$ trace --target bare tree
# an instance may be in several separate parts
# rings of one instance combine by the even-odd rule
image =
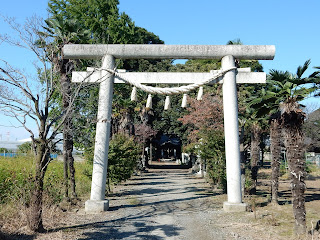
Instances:
[[[69,99],[70,103],[70,108],[62,112],[57,110],[56,105],[53,100],[54,95],[61,90],[53,70],[52,65],[48,57],[53,52],[48,43],[52,40],[40,34],[42,20],[35,17],[26,21],[25,25],[21,26],[12,19],[5,18],[5,20],[17,34],[18,38],[14,39],[5,35],[0,35],[0,42],[4,42],[12,45],[30,50],[35,54],[37,61],[33,63],[37,71],[37,77],[33,78],[29,76],[23,71],[21,71],[4,60],[0,59],[0,111],[4,114],[15,118],[30,134],[32,141],[35,154],[35,171],[33,179],[33,188],[28,206],[28,226],[30,230],[40,232],[44,230],[42,219],[42,203],[44,187],[44,178],[50,159],[50,152],[58,141],[57,136],[61,131],[62,126],[66,119],[76,96],[79,90],[74,91]],[[32,131],[31,125],[36,125],[36,131]]]

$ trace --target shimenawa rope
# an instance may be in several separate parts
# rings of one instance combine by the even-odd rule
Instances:
[[[107,71],[113,74],[119,78],[120,79],[148,93],[152,94],[169,95],[173,95],[182,93],[186,93],[198,88],[199,87],[204,85],[215,80],[215,84],[216,83],[218,78],[222,76],[226,73],[232,70],[236,69],[236,67],[233,67],[228,69],[224,70],[210,78],[197,83],[195,83],[188,85],[177,87],[173,87],[171,88],[167,87],[163,88],[157,87],[148,86],[144,85],[132,80],[123,78],[119,73],[114,70],[110,69],[104,69]]]

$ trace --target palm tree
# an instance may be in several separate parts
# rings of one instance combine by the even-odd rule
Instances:
[[[246,113],[244,117],[246,118],[245,126],[246,126],[249,133],[250,141],[250,163],[251,175],[252,185],[249,190],[250,194],[256,194],[256,189],[258,177],[258,171],[260,166],[259,161],[260,163],[260,156],[262,136],[264,132],[267,125],[266,122],[267,120],[265,116],[258,116],[256,109],[252,108],[248,103],[254,99],[260,98],[261,96],[259,89],[259,87],[254,88],[250,87],[252,88],[248,88],[249,92],[252,90],[252,92],[246,95],[248,96],[248,100],[246,100]],[[253,91],[257,89],[259,91]]]
[[[48,25],[43,28],[48,32],[42,34],[47,36],[53,38],[51,46],[46,46],[52,48],[53,52],[52,56],[48,56],[53,63],[55,69],[58,73],[60,77],[62,100],[62,111],[67,112],[67,116],[63,125],[63,151],[64,167],[65,189],[64,195],[66,199],[69,199],[68,189],[69,189],[68,179],[70,178],[71,197],[75,198],[77,197],[75,187],[75,176],[74,159],[72,155],[73,148],[72,121],[72,111],[70,101],[72,93],[70,74],[74,65],[72,61],[63,57],[62,50],[63,46],[70,43],[79,43],[84,42],[89,39],[90,32],[86,30],[84,32],[82,28],[76,20],[63,19],[61,15],[57,15],[44,21]]]
[[[273,204],[278,204],[278,199],[279,179],[280,175],[281,153],[281,133],[280,120],[280,116],[279,112],[277,112],[271,116],[269,121],[270,125],[270,148],[272,160],[271,161],[271,167],[272,171],[271,180],[271,200]]]
[[[271,84],[267,84],[267,86],[261,90],[259,97],[249,98],[248,105],[256,109],[256,113],[258,117],[266,117],[269,121],[270,143],[272,176],[271,177],[271,199],[273,204],[278,204],[278,191],[280,171],[281,155],[281,135],[280,118],[279,105],[285,98],[285,93],[282,87],[277,86],[277,84]],[[285,81],[288,73],[281,76],[268,76],[268,83],[270,82],[272,78],[280,83]]]
[[[305,209],[305,201],[304,197],[305,185],[304,181],[305,173],[305,164],[303,146],[303,135],[301,130],[305,115],[302,110],[302,106],[298,103],[304,99],[317,89],[313,86],[308,88],[309,83],[313,84],[319,81],[319,77],[316,71],[309,76],[304,78],[302,76],[308,68],[311,60],[307,60],[303,66],[299,66],[296,74],[275,70],[271,70],[269,76],[267,90],[263,92],[263,97],[252,102],[250,106],[259,108],[260,113],[268,113],[270,116],[270,132],[271,142],[272,164],[272,197],[273,202],[277,202],[278,190],[278,183],[280,160],[280,141],[278,137],[280,136],[280,127],[282,128],[285,139],[284,143],[286,148],[289,168],[291,179],[291,187],[293,202],[293,209],[295,221],[295,225],[296,233],[304,233],[306,228]]]
[[[304,193],[306,188],[304,180],[306,175],[305,167],[304,146],[304,140],[303,136],[302,127],[304,121],[305,115],[294,97],[289,99],[280,105],[281,115],[281,125],[283,128],[284,139],[284,143],[286,148],[288,165],[291,178],[291,186],[292,196],[293,210],[295,221],[295,232],[298,234],[304,234],[306,230],[306,219],[305,198]]]
[[[262,129],[260,124],[259,121],[255,120],[251,125],[251,146],[250,150],[251,154],[251,176],[253,183],[253,185],[250,192],[252,193],[250,194],[256,194],[256,190],[258,174],[259,166],[258,164],[260,159],[260,144]]]
[[[300,87],[302,83],[314,83],[320,79],[315,78],[316,74],[314,73],[307,78],[302,77],[310,64],[310,60],[307,60],[304,65],[298,67],[296,75],[291,75],[283,86],[287,91],[287,98],[281,103],[279,107],[281,115],[281,126],[283,127],[284,139],[284,143],[286,148],[289,171],[291,176],[291,188],[292,194],[293,210],[295,221],[295,230],[297,234],[304,234],[306,230],[306,221],[305,198],[304,194],[305,188],[305,184],[304,179],[306,175],[305,168],[304,145],[304,139],[302,130],[302,126],[305,118],[305,114],[302,110],[298,102],[302,98],[317,90],[315,87],[308,88]],[[273,72],[277,74],[279,73]]]

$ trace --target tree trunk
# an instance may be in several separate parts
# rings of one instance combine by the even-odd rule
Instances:
[[[42,180],[42,184],[39,179],[35,179],[35,184],[34,188],[35,188],[31,194],[30,203],[30,205],[28,209],[27,220],[29,229],[33,232],[44,232],[44,230],[42,218],[42,207],[43,187],[43,182]]]
[[[150,139],[150,146],[149,144],[150,148],[149,157],[148,166],[149,168],[149,163],[152,164],[152,159],[153,161],[152,157],[153,159],[153,149],[152,142]]]
[[[293,212],[295,220],[295,231],[298,235],[306,233],[306,219],[305,198],[304,194],[306,187],[304,180],[306,175],[305,166],[303,135],[302,130],[302,126],[304,119],[304,113],[300,109],[296,108],[297,104],[293,103],[286,103],[283,108],[282,119],[282,124],[284,128],[285,138],[285,145],[287,153],[287,158],[289,170],[291,177],[291,186],[292,196]]]
[[[64,166],[65,188],[65,196],[68,200],[69,181],[70,182],[71,194],[72,198],[77,198],[76,191],[75,176],[74,159],[72,155],[73,147],[72,123],[72,111],[70,110],[71,92],[71,83],[70,79],[67,75],[66,70],[66,63],[64,62],[61,68],[61,85],[62,91],[63,107],[63,111],[65,112],[69,111],[66,117],[63,127],[63,152]],[[69,177],[68,175],[69,172]]]
[[[271,190],[272,192],[271,197],[272,203],[277,204],[278,204],[278,195],[279,179],[280,173],[281,153],[281,133],[279,119],[272,119],[270,123],[270,147],[272,160],[271,163],[272,174],[271,179]]]
[[[72,155],[73,148],[73,140],[71,145],[72,147],[72,149],[69,150],[68,157],[69,168],[70,176],[70,182],[71,196],[73,199],[77,198],[76,190],[75,177],[75,176],[74,159]]]
[[[244,145],[244,126],[241,126],[240,141],[240,149],[241,171],[241,188],[242,196],[246,195],[245,194],[245,175],[246,165],[245,167],[246,161],[246,157]]]
[[[68,156],[66,150],[67,149],[66,145],[66,141],[64,140],[63,143],[63,158],[64,174],[64,198],[68,200],[69,196],[69,192],[68,194],[69,189],[68,178],[69,180],[68,167]],[[64,139],[66,139],[65,132],[64,130],[63,132],[63,139]]]
[[[256,194],[257,179],[258,171],[258,167],[259,169],[258,163],[260,159],[260,142],[261,130],[260,126],[256,123],[254,123],[252,127],[251,140],[251,176],[253,184],[253,185],[250,191],[250,194]]]
[[[45,151],[48,150],[47,149],[45,144],[43,140],[38,147],[38,152],[36,156],[36,169],[34,181],[34,187],[31,193],[30,202],[28,209],[27,220],[28,226],[31,231],[36,232],[43,232],[44,230],[42,218],[42,211],[43,207],[42,203],[43,193],[43,185],[45,173],[47,169],[47,166],[49,162],[49,153]]]
[[[264,165],[264,159],[265,147],[264,134],[261,134],[261,138],[259,147],[260,147],[261,154],[260,155],[260,167],[263,167]]]
[[[133,136],[134,134],[134,127],[132,114],[127,111],[127,112],[122,113],[122,114],[118,123],[118,134],[119,132],[127,136]]]

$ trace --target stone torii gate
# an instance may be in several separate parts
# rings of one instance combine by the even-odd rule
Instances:
[[[63,50],[64,58],[75,59],[102,59],[102,67],[99,71],[77,72],[73,72],[72,82],[96,82],[100,83],[99,100],[96,133],[91,194],[90,200],[86,201],[85,208],[86,212],[95,212],[106,211],[109,206],[109,202],[105,198],[105,192],[107,172],[109,141],[111,121],[111,113],[114,83],[124,83],[123,79],[149,84],[153,83],[184,84],[191,84],[211,78],[215,74],[222,71],[212,71],[209,73],[142,73],[124,72],[122,73],[114,71],[115,65],[115,58],[128,59],[222,59],[221,63],[223,74],[223,78],[219,77],[218,82],[223,84],[223,98],[224,120],[226,161],[227,184],[227,190],[228,200],[224,204],[224,211],[246,211],[246,204],[242,202],[241,189],[240,157],[239,138],[237,90],[236,83],[265,83],[267,74],[258,72],[251,73],[249,69],[236,69],[235,64],[235,59],[262,60],[273,60],[275,53],[275,47],[272,45],[152,45],[128,45],[124,44],[118,45],[97,44],[97,45],[84,44],[76,45],[71,44],[65,46]]]

